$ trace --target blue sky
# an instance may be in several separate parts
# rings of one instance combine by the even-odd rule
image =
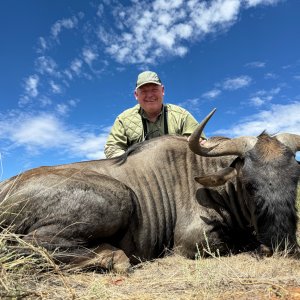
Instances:
[[[287,132],[300,134],[300,0],[213,0],[209,1],[197,0],[116,1],[112,0],[95,1],[73,0],[1,0],[0,5],[0,126],[1,180],[28,169],[42,165],[53,165],[103,157],[103,148],[108,133],[117,115],[136,103],[133,94],[137,74],[141,71],[150,69],[159,73],[166,90],[165,101],[186,107],[199,121],[215,106],[218,110],[205,131],[208,136],[223,134],[230,137],[242,135],[257,135],[266,129],[270,133]]]

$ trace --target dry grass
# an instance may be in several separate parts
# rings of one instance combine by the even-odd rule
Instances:
[[[3,268],[0,281],[1,299],[101,299],[139,299],[143,300],[158,299],[282,299],[296,299],[296,292],[300,298],[300,261],[294,259],[277,256],[262,259],[246,254],[242,254],[232,257],[228,257],[205,259],[194,261],[175,255],[142,264],[133,274],[127,277],[118,275],[90,273],[66,274],[59,274],[52,271],[43,273],[22,271],[10,273]]]
[[[207,259],[189,260],[174,254],[164,258],[140,264],[130,276],[87,272],[69,273],[60,271],[52,261],[47,252],[40,248],[36,248],[25,243],[17,237],[4,231],[0,236],[0,299],[80,299],[84,300],[95,299],[138,299],[142,300],[159,299],[170,299],[174,300],[185,299],[290,299],[300,299],[300,260],[289,258],[276,254],[272,257],[261,259],[252,254],[242,254],[230,257],[212,257]],[[34,252],[33,254],[25,257],[18,255],[15,248],[8,246],[7,239],[16,241],[18,246]],[[300,207],[300,188],[299,186],[298,201],[298,207]],[[298,228],[298,239],[300,242],[300,228]]]

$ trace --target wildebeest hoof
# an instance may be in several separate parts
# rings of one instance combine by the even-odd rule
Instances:
[[[113,271],[114,272],[120,274],[128,275],[133,272],[133,270],[130,263],[126,262],[122,262],[120,263],[115,263],[112,269]]]
[[[131,265],[129,259],[123,251],[119,249],[120,250],[113,251],[110,256],[107,262],[107,269],[112,271],[116,273],[123,274],[128,274],[130,273]]]

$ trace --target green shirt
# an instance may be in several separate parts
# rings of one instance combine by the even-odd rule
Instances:
[[[165,135],[164,120],[164,113],[160,114],[155,122],[149,122],[139,104],[131,108],[126,110],[117,117],[114,123],[106,143],[104,152],[107,158],[115,157],[124,153],[129,146],[144,141],[144,134],[142,118],[145,118],[147,129],[147,139],[149,139],[160,136]],[[195,129],[198,125],[198,123],[192,115],[186,110],[176,105],[170,104],[166,104],[167,110],[167,116],[168,134],[173,135],[184,135],[189,136]]]

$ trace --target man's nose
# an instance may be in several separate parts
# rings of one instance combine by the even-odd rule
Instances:
[[[153,93],[150,89],[150,91],[146,91],[145,95],[147,96],[145,97],[150,97],[154,94]]]

